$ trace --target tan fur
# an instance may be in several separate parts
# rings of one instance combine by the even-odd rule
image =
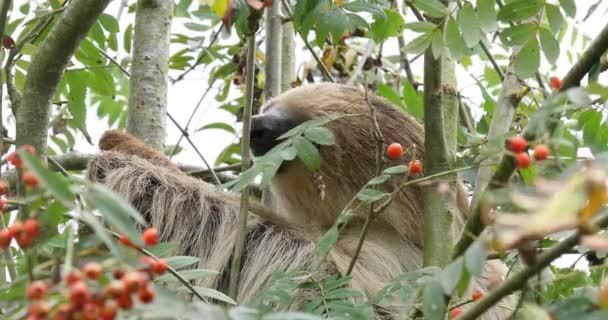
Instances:
[[[152,162],[156,162],[163,166],[177,171],[179,168],[175,165],[161,153],[153,148],[147,145],[142,141],[127,133],[121,132],[117,130],[108,130],[101,137],[98,145],[101,151],[115,151],[139,156]]]
[[[326,196],[322,201],[313,175],[297,160],[288,164],[287,169],[274,177],[266,194],[270,209],[257,203],[252,206],[249,220],[245,258],[243,264],[237,300],[241,302],[251,301],[259,291],[272,283],[271,273],[276,270],[289,271],[308,269],[315,256],[316,244],[321,236],[333,223],[346,204],[365,183],[375,175],[375,158],[368,104],[363,92],[355,88],[334,84],[318,84],[293,89],[267,103],[263,112],[281,112],[293,118],[305,120],[334,113],[353,115],[329,123],[327,127],[332,130],[336,138],[336,145],[321,147],[321,167],[319,172],[326,186]],[[178,246],[176,253],[201,257],[200,267],[220,271],[218,276],[200,281],[200,285],[208,286],[221,290],[226,289],[229,262],[235,241],[236,221],[239,206],[238,195],[219,191],[214,187],[167,167],[163,154],[130,141],[125,148],[118,132],[108,135],[114,139],[103,139],[102,149],[121,152],[106,152],[92,161],[89,166],[90,179],[102,182],[125,197],[138,208],[161,233],[162,239],[175,242]],[[399,274],[420,268],[422,258],[422,197],[420,186],[407,187],[390,206],[372,225],[354,270],[351,286],[373,295]],[[405,148],[416,145],[416,158],[421,159],[423,154],[422,128],[411,118],[405,115],[383,99],[370,95],[369,99],[377,111],[377,118],[386,144],[399,141]],[[357,244],[366,208],[362,208],[344,232],[321,270],[320,278],[334,274],[345,274]],[[399,305],[388,305],[376,310],[375,318],[394,318]],[[503,319],[509,314],[508,310],[493,308],[482,319]],[[504,265],[498,261],[486,263],[488,274],[504,274]],[[294,309],[315,295],[314,291],[299,292]],[[391,179],[383,188],[388,193],[407,178]],[[487,275],[474,280],[473,288],[488,288]],[[458,233],[462,228],[462,217],[458,216],[453,228]],[[402,164],[410,158],[387,162],[387,166]],[[143,159],[153,160],[153,165]]]

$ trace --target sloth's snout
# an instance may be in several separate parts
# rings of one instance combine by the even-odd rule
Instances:
[[[298,125],[300,121],[296,121],[285,116],[274,112],[269,112],[258,115],[252,117],[251,140],[251,150],[256,157],[264,155],[279,143],[277,139],[279,137],[284,133]]]

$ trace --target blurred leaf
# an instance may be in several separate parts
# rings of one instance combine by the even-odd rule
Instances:
[[[236,305],[237,303],[233,299],[226,295],[216,290],[209,288],[194,286],[194,289],[202,296],[218,300],[229,304]]]
[[[449,14],[449,9],[443,4],[438,0],[416,0],[415,5],[418,9],[432,17],[439,18],[443,17]]]
[[[443,289],[442,294],[451,295],[456,288],[461,277],[463,270],[463,258],[459,257],[446,266],[439,275],[438,278],[440,282]]]
[[[298,156],[310,171],[315,171],[319,169],[320,165],[320,156],[318,151],[316,147],[312,143],[307,140],[299,136],[294,138],[293,145],[297,151]]]
[[[464,255],[464,260],[465,266],[472,276],[477,276],[481,275],[487,258],[488,250],[487,245],[484,238],[480,237],[467,248]]]
[[[428,22],[423,22],[417,21],[419,22],[411,22],[404,25],[404,29],[409,29],[416,32],[423,33],[427,33],[434,30],[438,28],[436,24]]]
[[[544,309],[540,306],[530,303],[524,302],[524,303],[517,313],[517,319],[524,320],[551,320],[553,319],[549,313]]]
[[[178,269],[193,265],[200,262],[200,259],[195,257],[185,256],[172,256],[174,257],[169,257],[165,258],[165,260],[169,266],[175,269]]]
[[[544,4],[544,0],[515,0],[507,3],[498,12],[497,16],[500,21],[507,22],[518,22],[524,20],[533,16],[541,9]]]
[[[569,17],[574,18],[576,17],[576,5],[574,0],[559,0],[559,2],[562,8],[566,13]]]
[[[559,8],[557,6],[547,3],[545,7],[546,9],[546,13],[551,29],[552,33],[556,34],[559,32],[564,21],[564,19]]]
[[[69,208],[73,207],[75,199],[75,195],[70,190],[69,185],[65,178],[61,174],[52,172],[46,168],[42,166],[39,159],[35,156],[26,151],[20,151],[19,155],[23,160],[28,169],[34,173],[38,178],[41,185],[46,189],[58,200],[64,205]]]
[[[425,286],[423,292],[423,304],[422,308],[425,319],[432,320],[440,320],[444,319],[445,310],[444,293],[442,286],[436,278],[432,278]]]
[[[362,201],[366,203],[369,203],[377,201],[389,195],[388,193],[385,193],[375,189],[365,188],[357,193],[357,198]]]
[[[385,9],[385,17],[378,16],[371,25],[372,34],[374,41],[379,43],[391,37],[399,36],[402,32],[405,24],[402,16],[396,10],[391,10]]]
[[[216,271],[204,269],[192,269],[190,270],[185,270],[179,271],[180,276],[186,280],[195,280],[203,278],[212,277],[220,274]],[[168,282],[180,282],[174,275],[170,274],[166,274],[162,276],[155,279],[155,281]]]
[[[367,12],[372,14],[375,16],[383,18],[387,18],[384,10],[381,5],[369,1],[359,0],[354,1],[345,3],[340,6],[345,10],[353,12]]]
[[[465,42],[460,32],[458,25],[454,19],[450,17],[448,20],[446,27],[446,44],[449,49],[451,54],[456,60],[460,60],[464,56],[469,54],[469,51]]]
[[[99,21],[104,28],[106,30],[111,33],[115,33],[119,32],[119,26],[118,22],[114,16],[104,13],[99,16]]]
[[[312,127],[314,128],[307,129],[304,133],[304,137],[310,141],[317,144],[322,145],[335,145],[335,138],[331,130],[324,127]]]
[[[475,46],[479,43],[481,34],[480,33],[480,22],[478,18],[477,14],[472,6],[469,2],[465,2],[462,8],[459,13],[458,18],[458,22],[464,38],[465,42],[470,49]]]
[[[505,29],[501,32],[499,36],[501,40],[505,45],[510,46],[514,46],[521,45],[525,43],[531,38],[535,36],[538,28],[537,24],[531,23],[522,23]]]
[[[406,45],[404,49],[407,52],[413,54],[419,54],[423,52],[428,48],[431,43],[433,34],[433,33],[428,32],[430,33],[426,33],[422,34],[414,39],[408,43]]]
[[[522,48],[518,53],[515,59],[514,68],[516,73],[520,78],[525,79],[530,77],[535,74],[538,69],[540,65],[540,50],[538,42],[535,38],[531,38]]]
[[[206,125],[200,128],[195,130],[195,132],[197,132],[209,129],[218,129],[226,131],[230,133],[236,134],[234,127],[226,123],[222,122],[215,122]]]
[[[405,106],[398,93],[390,86],[386,84],[379,84],[376,93],[381,96],[385,98],[389,101],[394,105],[403,108],[401,109],[405,109]]]
[[[543,52],[548,62],[553,65],[556,62],[560,52],[559,42],[555,38],[551,32],[545,28],[540,28],[539,37]]]
[[[478,0],[477,3],[478,16],[481,29],[486,33],[491,33],[497,30],[497,15],[495,9],[495,0]]]
[[[403,174],[408,172],[409,171],[409,167],[405,165],[397,165],[399,166],[390,167],[384,170],[383,173],[386,174],[392,175],[397,174]]]

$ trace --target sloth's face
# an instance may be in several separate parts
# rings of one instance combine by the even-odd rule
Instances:
[[[252,153],[257,157],[262,156],[265,154],[282,141],[276,139],[286,132],[302,123],[306,120],[287,113],[283,110],[277,109],[273,109],[258,115],[252,117],[251,139],[250,143]]]

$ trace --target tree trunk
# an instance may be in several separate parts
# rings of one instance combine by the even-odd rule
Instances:
[[[167,84],[171,23],[173,12],[173,1],[153,0],[138,0],[137,4],[133,43],[133,60],[131,74],[127,128],[128,132],[141,139],[149,145],[160,150],[164,149],[167,102]]]
[[[25,81],[22,101],[16,115],[16,144],[20,146],[26,144],[30,144],[34,146],[40,155],[44,156],[47,144],[47,135],[51,111],[50,106],[57,87],[70,60],[84,38],[100,14],[104,11],[110,0],[74,0],[70,4],[47,38],[33,57]]]
[[[282,37],[282,41],[281,74],[281,92],[284,92],[292,88],[292,84],[296,79],[296,67],[295,36],[294,27],[292,22],[287,22],[282,25],[282,29],[281,33]]]
[[[281,81],[282,53],[281,36],[282,32],[280,11],[281,1],[273,1],[272,6],[266,8],[265,16],[266,30],[265,29],[266,38],[265,55],[266,53],[265,66],[264,99],[264,101],[268,101],[271,98],[281,93]]]

